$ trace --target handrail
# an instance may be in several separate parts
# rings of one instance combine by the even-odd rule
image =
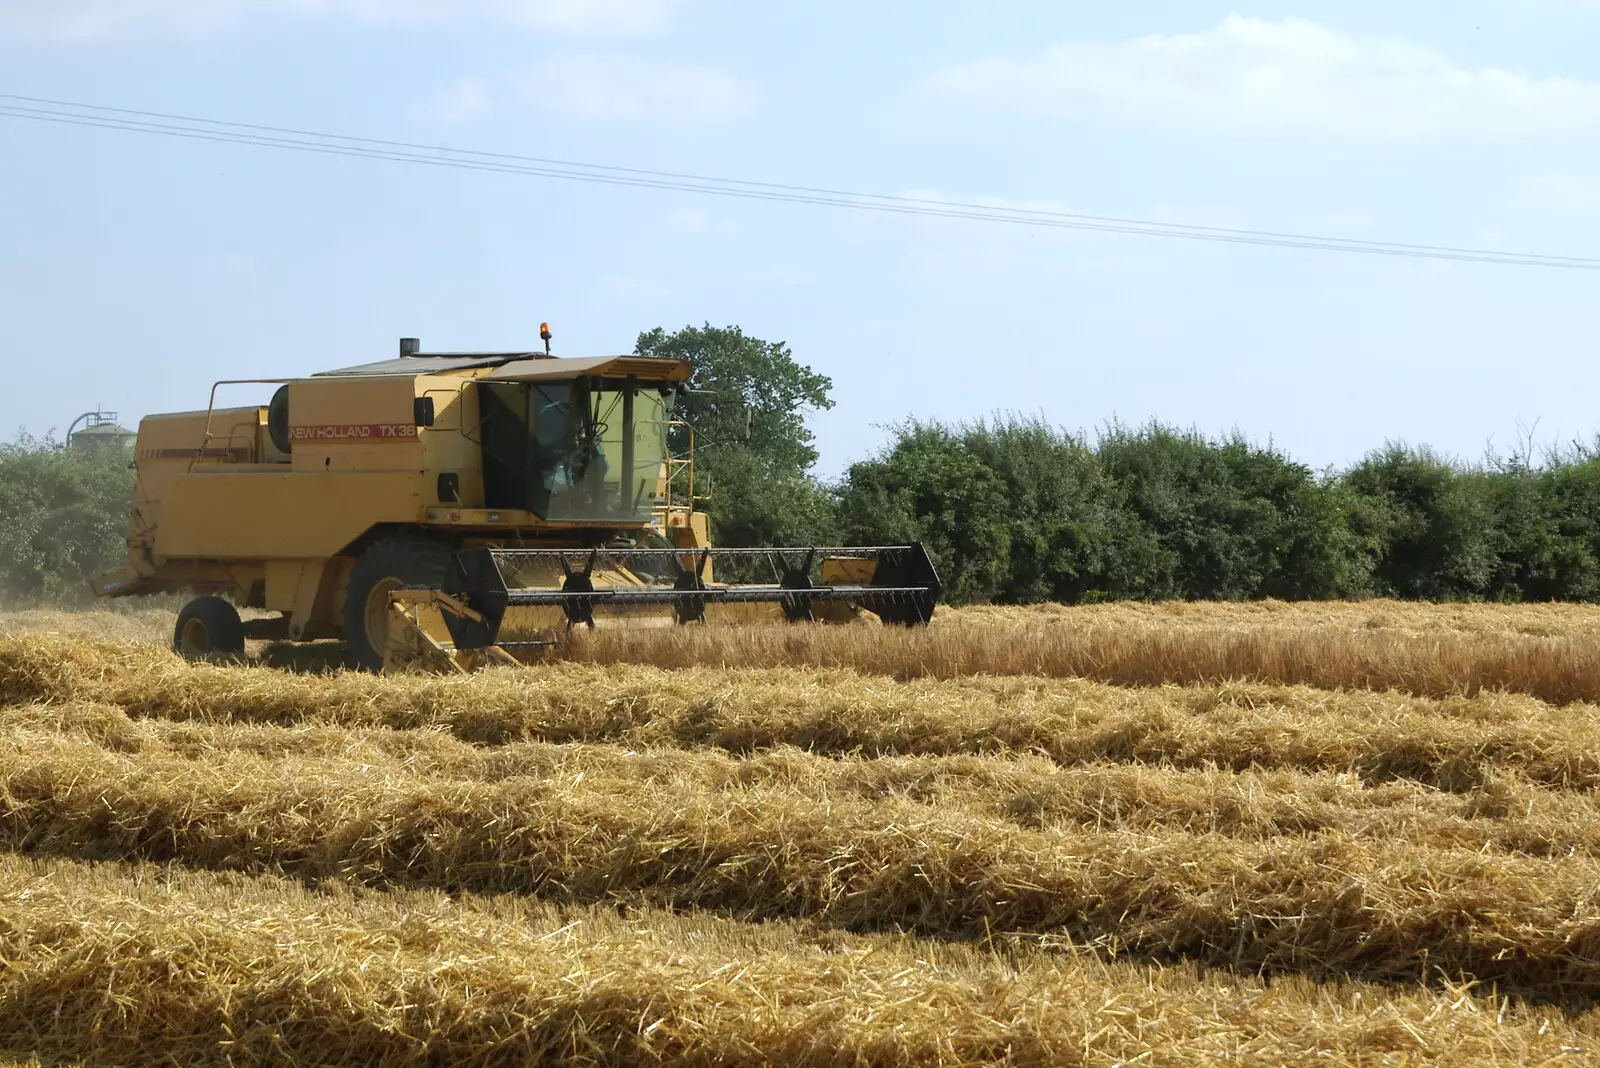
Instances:
[[[681,514],[688,516],[693,514],[697,498],[694,491],[694,474],[695,430],[692,424],[684,420],[670,420],[667,427],[680,427],[687,431],[689,442],[686,456],[667,456],[664,461],[667,472],[665,484],[665,498],[656,511],[663,526],[670,525],[672,515]],[[673,496],[674,487],[685,472],[687,472],[684,500],[680,503],[675,503]]]
[[[218,387],[225,385],[252,384],[263,384],[284,385],[300,380],[292,378],[273,379],[219,380],[212,384],[209,396],[203,440],[196,456],[191,458],[188,469],[189,474],[193,472],[195,463],[202,458],[213,437],[211,426],[215,404],[215,397]],[[232,440],[232,434],[228,440]]]
[[[668,423],[669,428],[680,427],[686,430],[688,435],[688,448],[686,457],[668,457],[669,471],[676,466],[677,471],[672,471],[668,477],[668,497],[670,505],[671,484],[676,478],[678,471],[688,470],[686,493],[687,508],[692,511],[696,497],[694,491],[694,476],[696,441],[696,433],[694,425],[685,420],[673,420]]]

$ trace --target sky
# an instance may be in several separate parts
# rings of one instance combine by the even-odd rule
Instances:
[[[790,344],[797,359],[832,379],[836,407],[813,418],[825,478],[883,447],[893,425],[910,417],[956,421],[1016,413],[1079,431],[1152,420],[1271,443],[1316,468],[1344,467],[1390,439],[1425,444],[1466,460],[1600,433],[1597,272],[1366,256],[887,214],[301,153],[0,117],[0,433],[62,431],[79,412],[103,406],[131,426],[143,413],[204,407],[213,380],[286,377],[389,357],[405,335],[434,350],[535,348],[540,321],[551,322],[559,356],[628,352],[641,330],[710,322]],[[1335,237],[1600,258],[1600,0],[1411,0],[1278,3],[866,0],[782,4],[694,0],[0,0],[0,93],[580,162],[958,202]],[[223,387],[222,402],[260,400],[262,388]]]

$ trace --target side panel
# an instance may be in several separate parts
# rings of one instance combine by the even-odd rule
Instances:
[[[423,476],[418,470],[345,474],[264,470],[252,471],[205,470],[175,477],[168,489],[155,546],[156,561],[173,558],[230,559],[282,559],[327,557],[336,553],[377,523],[414,523],[425,519]]]
[[[291,382],[289,397],[289,433],[294,471],[304,473],[352,471],[373,472],[422,471],[422,457],[414,411],[415,379],[407,375],[385,378],[316,378]]]
[[[140,423],[135,451],[137,481],[131,519],[131,533],[141,545],[148,545],[148,532],[160,526],[172,483],[195,469],[207,470],[221,463],[249,463],[256,458],[260,431],[264,426],[266,410],[253,407],[215,410],[210,414],[209,438],[206,411],[147,416]]]
[[[208,434],[208,412],[202,411],[148,416],[141,420],[137,440],[135,458],[138,462],[180,462],[186,467],[196,460],[246,462],[257,460],[258,430],[265,424],[265,409],[257,407],[219,408],[210,413]]]

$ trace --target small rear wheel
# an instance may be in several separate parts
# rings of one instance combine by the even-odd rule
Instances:
[[[180,612],[175,626],[173,647],[176,652],[193,662],[238,656],[244,652],[244,628],[238,612],[230,602],[218,596],[206,596],[191,601]]]
[[[442,542],[410,537],[394,537],[375,542],[361,556],[351,572],[343,612],[347,657],[351,666],[373,672],[382,670],[388,642],[389,593],[402,588],[440,588],[447,577],[452,558],[450,548]]]

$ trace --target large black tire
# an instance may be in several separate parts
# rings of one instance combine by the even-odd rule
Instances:
[[[175,651],[189,660],[198,661],[239,656],[244,652],[244,628],[238,612],[230,602],[218,596],[205,596],[191,601],[180,612],[175,626],[173,646]]]
[[[440,588],[444,584],[452,558],[450,547],[441,542],[420,538],[399,536],[378,541],[367,548],[351,571],[343,612],[343,620],[348,663],[353,667],[377,673],[383,665],[388,633],[389,591],[402,588]]]

